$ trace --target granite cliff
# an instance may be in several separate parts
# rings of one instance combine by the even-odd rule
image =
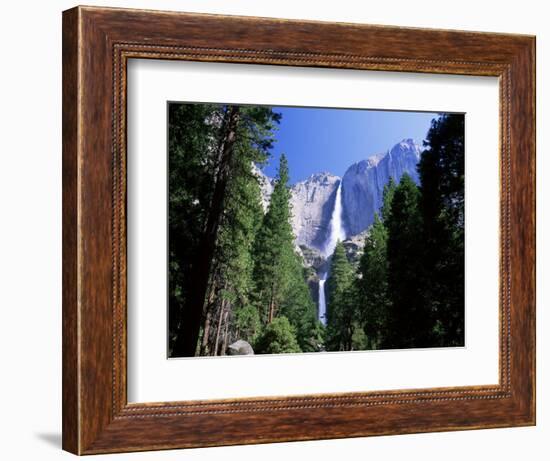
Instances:
[[[405,172],[409,174],[415,182],[419,183],[417,168],[421,153],[420,147],[411,139],[404,139],[386,152],[371,156],[350,166],[342,178],[327,172],[313,174],[305,180],[297,183],[291,187],[292,225],[298,247],[307,247],[322,253],[329,237],[332,214],[334,209],[338,186],[341,184],[342,215],[344,231],[347,239],[351,238],[365,232],[374,220],[374,216],[381,206],[384,187],[392,177],[397,183]],[[266,210],[273,187],[273,180],[254,167],[254,172],[258,175],[262,193],[262,204]]]
[[[408,173],[415,182],[420,183],[416,167],[420,158],[421,151],[418,145],[411,139],[405,139],[384,153],[372,156],[349,167],[342,179],[342,191],[344,222],[348,236],[357,235],[366,229],[373,223],[374,215],[379,209],[382,204],[383,190],[391,177],[398,183],[403,173]]]

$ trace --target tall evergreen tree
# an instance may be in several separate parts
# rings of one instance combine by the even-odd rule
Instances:
[[[275,318],[287,292],[289,284],[292,278],[292,269],[295,256],[293,244],[294,238],[290,221],[290,192],[288,184],[289,175],[287,158],[283,154],[280,159],[280,163],[275,185],[272,193],[268,210],[264,217],[256,239],[254,251],[255,260],[254,277],[256,283],[257,299],[263,323],[270,323]]]
[[[255,237],[263,217],[259,179],[252,169],[252,165],[265,161],[273,144],[273,130],[280,117],[265,106],[240,107],[240,119],[237,129],[231,168],[231,178],[228,186],[216,242],[216,247],[209,282],[209,291],[213,296],[207,296],[202,335],[201,354],[224,355],[228,344],[237,339],[254,340],[259,333],[259,319],[253,313],[253,293],[254,285],[252,281],[253,265],[252,250]]]
[[[217,234],[224,209],[224,204],[231,175],[231,166],[234,154],[234,147],[237,137],[237,132],[241,109],[237,106],[229,106],[224,110],[220,133],[216,147],[217,161],[217,167],[214,177],[212,194],[206,217],[204,229],[200,236],[194,260],[193,269],[190,275],[190,283],[193,288],[188,294],[188,299],[182,314],[182,322],[180,330],[174,343],[174,350],[177,356],[194,356],[196,352],[204,310],[204,305],[209,283],[216,245]]]
[[[250,318],[248,326],[243,323],[246,315],[242,310],[252,305],[251,292],[253,290],[252,277],[253,262],[251,253],[253,242],[263,216],[260,187],[249,171],[250,164],[247,169],[235,177],[228,192],[228,198],[217,238],[214,266],[217,270],[210,275],[210,290],[216,295],[207,301],[201,351],[201,355],[224,353],[225,335],[234,336],[236,326],[226,329],[222,329],[224,322],[231,323],[236,315],[240,316],[240,327],[247,331],[246,339],[256,334],[258,329],[254,325],[254,318]],[[215,330],[210,329],[214,324]]]
[[[348,351],[353,349],[353,337],[356,326],[357,314],[357,310],[354,293],[354,283],[355,275],[354,270],[347,258],[345,249],[342,242],[338,242],[333,253],[331,263],[329,274],[330,274],[326,284],[327,292],[327,318],[326,349],[332,351]]]
[[[177,169],[189,182],[183,182],[171,169],[170,200],[176,202],[179,185],[187,193],[192,180],[192,174],[196,172],[204,191],[204,195],[194,194],[190,204],[201,209],[203,218],[198,221],[186,220],[195,225],[195,239],[189,239],[175,228],[169,235],[175,246],[188,247],[186,263],[177,253],[171,253],[171,266],[187,265],[186,290],[182,281],[179,292],[176,279],[171,293],[182,293],[172,345],[172,353],[176,356],[191,356],[196,355],[199,337],[202,330],[201,353],[208,349],[208,342],[214,342],[214,355],[219,350],[223,353],[230,334],[229,322],[236,306],[246,303],[252,269],[251,246],[258,220],[260,194],[258,180],[251,172],[252,164],[265,161],[273,142],[273,129],[280,116],[267,107],[192,105],[175,105],[174,118],[170,120],[170,161],[172,166],[172,153],[177,154],[195,138],[201,139],[183,152],[196,159],[197,168],[190,173]],[[192,123],[178,116],[178,111],[189,112],[193,110],[199,112]],[[170,208],[170,221],[178,222],[182,216]],[[211,325],[215,319],[216,327],[213,332]],[[175,273],[171,280],[183,274]]]
[[[397,185],[392,176],[390,176],[388,183],[385,184],[383,190],[383,195],[382,206],[380,212],[381,220],[385,222],[389,219],[391,212],[391,207],[394,195]]]
[[[313,302],[306,280],[301,257],[296,254],[294,247],[294,236],[291,225],[290,200],[291,196],[288,184],[289,175],[287,159],[282,154],[278,173],[268,209],[257,235],[254,251],[254,274],[257,302],[262,323],[269,324],[279,316],[284,316],[291,326],[297,337],[299,348],[304,351],[318,351],[322,344],[322,327],[316,317],[316,307]]]
[[[459,346],[464,344],[464,165],[464,116],[457,114],[446,114],[433,121],[425,142],[425,149],[418,167],[421,183],[420,209],[423,217],[423,238],[425,242],[424,264],[431,278],[424,287],[426,302],[432,310],[437,321],[435,327],[437,346]]]
[[[397,185],[391,176],[383,189],[383,197],[380,215],[375,214],[374,221],[365,239],[363,254],[359,262],[358,272],[359,276],[356,281],[357,289],[357,302],[360,310],[363,327],[367,340],[367,348],[372,349],[378,349],[386,336],[391,302],[388,291],[388,263],[387,248],[388,232],[385,224],[390,218],[393,199]]]
[[[321,350],[324,340],[323,336],[324,334],[322,323],[317,319],[317,309],[315,303],[313,302],[309,288],[305,281],[306,277],[301,257],[294,253],[294,257],[290,269],[289,283],[284,297],[280,306],[280,314],[286,317],[295,330],[299,346],[303,352],[315,352]]]
[[[192,263],[206,220],[208,207],[212,194],[211,182],[215,166],[215,161],[212,150],[212,143],[216,136],[217,129],[215,125],[206,121],[213,119],[217,106],[204,104],[169,104],[169,137],[168,141],[169,161],[169,256],[169,335],[171,349],[182,325],[182,317],[190,290],[190,275],[193,269]]]
[[[409,175],[404,174],[394,193],[389,218],[386,223],[388,231],[387,249],[388,261],[388,285],[391,303],[389,311],[387,334],[381,343],[383,348],[398,348],[431,347],[433,339],[433,321],[429,307],[425,305],[423,291],[425,277],[424,262],[424,247],[421,234],[422,228],[422,219],[419,208],[420,194],[418,188]]]
[[[357,280],[358,305],[360,306],[361,318],[367,338],[369,349],[378,349],[387,334],[388,311],[391,304],[388,291],[388,261],[387,248],[388,232],[384,224],[376,214],[374,221],[365,240],[364,252],[361,257],[358,269],[360,276]],[[394,184],[393,188],[388,188],[384,196],[384,203],[387,207],[385,215],[389,217],[389,209],[391,201],[387,202],[386,199],[391,192],[393,198]]]

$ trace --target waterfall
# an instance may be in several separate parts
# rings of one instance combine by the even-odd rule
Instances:
[[[324,272],[319,275],[320,279],[319,278],[318,309],[318,318],[325,326],[327,322],[326,315],[326,306],[325,293],[324,288],[327,276],[327,272]]]
[[[341,191],[342,183],[340,180],[336,193],[335,202],[329,226],[329,234],[324,246],[323,251],[325,258],[330,257],[334,251],[338,241],[344,241],[346,237],[342,219],[342,198]]]
[[[342,198],[341,191],[342,183],[341,180],[336,191],[334,206],[329,225],[329,232],[328,237],[323,247],[323,253],[327,261],[333,253],[336,246],[339,241],[345,241],[346,235],[342,219]],[[325,285],[328,275],[328,270],[325,270],[319,274],[318,312],[318,317],[321,322],[326,325],[326,308]]]

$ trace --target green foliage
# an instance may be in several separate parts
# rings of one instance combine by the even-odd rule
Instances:
[[[227,309],[234,314],[234,319],[228,332],[232,340],[242,339],[253,341],[258,333],[261,325],[258,313],[252,314],[253,292],[254,288],[253,277],[254,262],[252,252],[255,239],[263,218],[263,211],[261,203],[261,191],[257,176],[252,173],[252,165],[264,162],[268,155],[273,142],[274,124],[279,120],[279,116],[266,107],[240,107],[240,118],[237,130],[231,167],[231,179],[224,202],[223,213],[216,240],[215,265],[216,269],[211,278],[211,285],[223,287],[210,310],[220,311],[220,304],[224,299],[229,301]]]
[[[361,328],[361,324],[359,320],[355,320],[354,323],[352,338],[352,350],[367,350],[374,349],[363,328]]]
[[[316,307],[312,300],[301,259],[294,251],[294,237],[290,221],[290,191],[288,185],[289,172],[286,157],[282,154],[279,169],[269,207],[258,232],[254,248],[254,276],[256,291],[256,300],[263,323],[270,323],[280,315],[286,318],[296,333],[301,351],[315,351],[321,348],[323,330],[316,317]]]
[[[355,300],[354,285],[355,274],[353,268],[349,262],[346,255],[345,249],[342,243],[338,242],[333,254],[329,274],[330,274],[326,284],[327,294],[327,328],[326,349],[330,351],[344,351],[353,349],[353,336],[356,325],[357,312]]]
[[[210,154],[215,128],[211,123],[204,123],[215,114],[215,106],[203,104],[169,104],[169,137],[168,141],[169,161],[169,259],[170,263],[169,278],[169,294],[170,336],[173,338],[180,326],[181,316],[189,288],[188,284],[192,263],[205,221],[207,207],[212,195],[211,179],[213,171],[213,162]]]
[[[460,115],[443,115],[432,122],[418,168],[421,184],[419,189],[408,175],[404,175],[398,186],[391,180],[385,187],[380,219],[376,218],[365,241],[364,253],[360,261],[357,288],[361,317],[369,346],[373,348],[404,348],[464,345],[464,118]]]
[[[255,259],[254,278],[256,283],[257,299],[261,315],[262,321],[267,323],[272,321],[285,298],[292,282],[292,271],[295,259],[293,244],[294,238],[290,221],[290,191],[288,185],[289,172],[286,157],[282,154],[278,173],[268,209],[256,238],[254,252]]]
[[[388,291],[388,267],[387,248],[388,232],[383,222],[375,214],[375,220],[365,240],[364,252],[360,260],[359,267],[360,276],[357,280],[358,303],[369,349],[378,349],[386,333],[390,303]],[[389,217],[391,201],[387,201],[389,193],[393,199],[394,188],[385,188],[384,201],[387,207],[386,217]]]
[[[313,352],[321,350],[323,343],[323,339],[324,331],[322,323],[317,320],[317,308],[311,297],[311,294],[308,286],[305,282],[305,270],[302,266],[301,258],[294,253],[289,275],[289,282],[279,309],[281,315],[286,317],[295,329],[297,334],[297,339],[300,347],[303,352]]]
[[[390,177],[388,183],[384,186],[383,191],[383,197],[382,206],[380,212],[382,220],[386,221],[390,218],[392,202],[397,185],[392,177]]]
[[[236,109],[232,106],[200,104],[171,104],[169,108],[170,206],[170,327],[172,340],[177,337],[188,294],[195,288],[189,285],[194,266],[201,257],[201,242],[204,236],[207,219],[217,219],[214,252],[209,268],[208,288],[205,297],[205,313],[201,325],[201,355],[223,353],[226,342],[241,339],[254,343],[266,324],[278,321],[276,333],[282,328],[277,316],[285,315],[296,344],[289,340],[281,343],[284,349],[313,351],[322,348],[323,330],[316,317],[316,307],[311,298],[301,260],[294,251],[294,238],[290,222],[290,199],[288,161],[282,157],[268,212],[264,215],[261,203],[261,192],[258,177],[252,172],[252,166],[264,164],[275,141],[274,130],[281,117],[269,108],[258,106],[239,107],[237,122],[232,133],[230,162],[223,167],[219,160],[228,140],[227,122]],[[220,168],[228,168],[222,197],[213,194]],[[212,217],[212,202],[221,199],[220,215]],[[271,330],[264,329],[264,340]]]
[[[233,301],[237,307],[247,305],[251,302],[250,293],[253,288],[252,279],[253,262],[251,253],[254,240],[263,216],[260,187],[257,181],[253,180],[251,175],[242,174],[234,179],[230,185],[222,222],[218,231],[216,254],[216,260],[219,272],[217,283],[225,285],[234,296]]]
[[[292,326],[287,318],[282,316],[276,318],[266,326],[261,334],[255,343],[254,348],[255,353],[264,354],[295,353],[302,352],[297,342],[295,329]]]
[[[426,148],[419,164],[421,191],[420,209],[423,217],[423,238],[425,242],[424,262],[425,268],[431,275],[425,286],[425,303],[429,306],[437,320],[434,328],[436,335],[436,345],[445,346],[460,346],[464,344],[464,174],[464,119],[463,115],[447,114],[433,121],[425,143]]]
[[[424,252],[424,246],[421,233],[422,229],[422,219],[419,209],[420,192],[418,188],[410,177],[405,174],[396,188],[392,202],[390,217],[386,224],[388,231],[387,253],[388,257],[388,284],[391,302],[389,313],[387,336],[383,339],[383,347],[391,348],[430,347],[432,339],[432,318],[423,298],[423,291],[425,276],[423,256]]]
[[[233,274],[236,278],[231,284],[240,298],[251,289],[252,260],[251,251],[254,239],[263,218],[263,212],[261,204],[261,192],[258,179],[253,173],[251,169],[253,163],[260,163],[266,160],[273,141],[274,120],[278,120],[279,116],[265,107],[241,107],[241,116],[235,144],[235,153],[231,167],[231,180],[225,200],[222,224],[218,232],[217,243],[218,250],[217,254],[218,260],[224,267],[224,272]]]
[[[391,219],[391,208],[397,185],[391,176],[388,182],[384,187],[382,204],[379,215],[375,214],[374,221],[365,239],[363,254],[359,262],[358,271],[359,275],[356,282],[357,303],[359,310],[367,349],[379,349],[388,333],[389,311],[391,306],[391,302],[388,290],[388,278],[389,274],[387,249],[388,231],[385,223]]]
[[[197,288],[189,286],[193,271],[203,257],[201,243],[204,239],[207,217],[212,208],[213,197],[220,166],[220,156],[227,139],[226,122],[233,106],[201,104],[169,104],[169,209],[170,275],[169,287],[170,299],[170,320],[171,340],[181,331],[181,320],[186,310],[193,307],[186,304],[187,294]],[[252,280],[253,262],[251,251],[255,236],[263,218],[259,181],[250,168],[254,163],[260,164],[266,160],[274,141],[273,131],[281,116],[267,107],[240,107],[227,178],[227,186],[224,191],[220,216],[215,218],[219,224],[216,229],[215,244],[209,275],[206,316],[219,325],[222,320],[222,314],[231,317],[231,313],[249,305],[253,285]],[[219,335],[215,329],[210,329],[208,338],[203,338],[202,353],[215,353],[220,345],[213,343]],[[226,334],[233,335],[235,329],[230,329]],[[204,325],[200,329],[205,335]]]
[[[256,307],[251,305],[247,305],[239,308],[235,311],[234,327],[236,331],[236,335],[239,339],[243,339],[251,344],[255,342],[261,330],[262,325],[258,311]]]

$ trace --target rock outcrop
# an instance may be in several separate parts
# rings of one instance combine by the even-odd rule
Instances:
[[[260,184],[262,206],[265,212],[267,211],[270,200],[271,195],[273,192],[274,184],[274,180],[263,173],[263,171],[254,164],[252,166],[252,173],[258,178],[259,186]]]
[[[358,265],[361,256],[362,256],[365,244],[365,238],[369,235],[369,230],[366,230],[358,234],[350,237],[343,241],[343,244],[349,261],[354,265]]]
[[[301,246],[304,245],[311,248],[322,250],[328,234],[331,217],[338,185],[341,179],[337,176],[327,173],[319,173],[311,176],[306,180],[295,184],[291,190],[292,225],[294,233],[296,237],[296,243]]]

